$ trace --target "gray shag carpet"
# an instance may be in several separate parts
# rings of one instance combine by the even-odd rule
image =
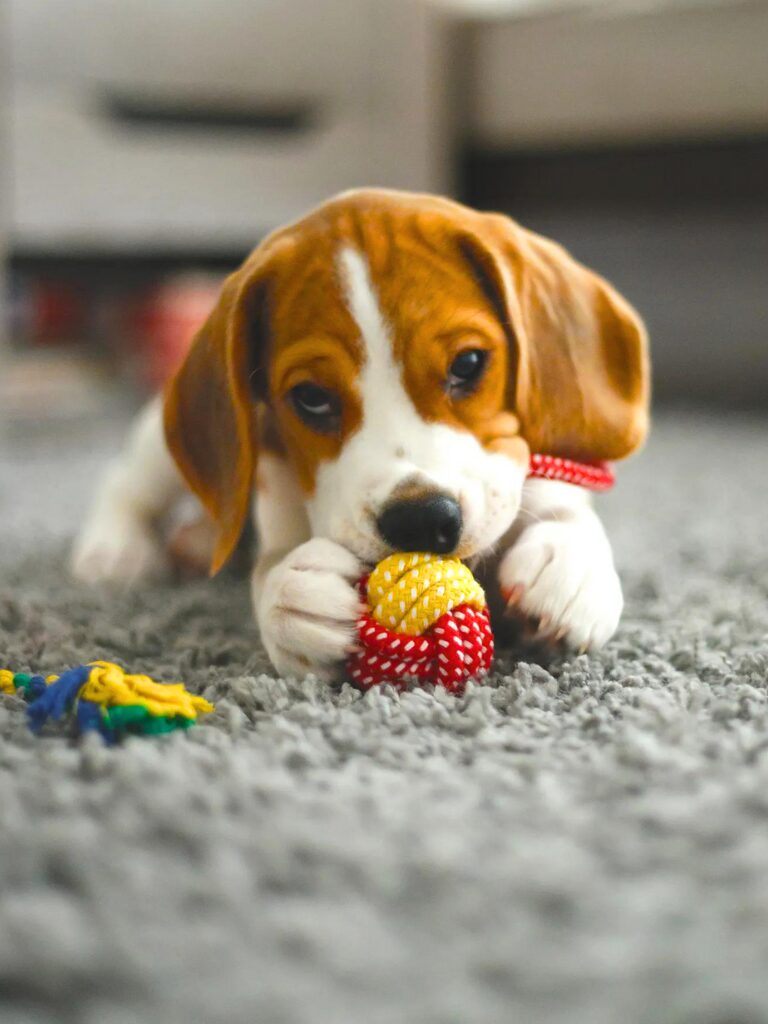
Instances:
[[[274,678],[255,638],[244,581],[228,579],[109,595],[73,586],[61,570],[64,537],[75,527],[96,469],[118,436],[65,430],[7,434],[0,457],[0,662],[18,669],[56,669],[102,655],[169,680],[179,677],[217,703],[216,713],[188,733],[105,749],[95,737],[78,746],[55,730],[36,740],[27,732],[21,700],[0,696],[0,1020],[5,1022],[333,1024],[478,1024],[513,1021],[606,1024],[748,1024],[768,1019],[768,422],[745,418],[716,419],[690,415],[662,419],[646,452],[622,469],[618,490],[600,501],[625,582],[628,607],[618,636],[600,656],[557,659],[545,668],[504,654],[492,679],[459,699],[430,691],[368,693]]]

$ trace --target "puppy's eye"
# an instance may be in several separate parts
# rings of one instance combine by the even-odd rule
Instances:
[[[298,416],[311,428],[324,433],[331,433],[337,430],[340,422],[341,414],[341,402],[339,396],[333,391],[310,382],[297,385],[289,391],[289,399]]]
[[[485,371],[488,359],[488,353],[482,349],[466,349],[456,356],[450,366],[447,381],[448,390],[466,394],[471,392],[477,384]]]

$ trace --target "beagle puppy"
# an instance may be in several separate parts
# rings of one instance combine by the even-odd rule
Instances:
[[[562,482],[526,477],[532,451],[586,461],[622,459],[640,446],[648,430],[649,368],[645,328],[635,311],[608,283],[575,261],[565,250],[501,215],[481,213],[443,198],[394,191],[362,190],[342,194],[265,239],[225,282],[218,301],[161,400],[156,398],[139,416],[122,457],[110,468],[74,548],[72,564],[76,577],[134,582],[157,572],[166,558],[154,527],[188,488],[200,500],[214,527],[212,573],[227,562],[251,513],[259,542],[252,587],[255,617],[274,668],[283,674],[333,676],[352,645],[360,600],[354,583],[366,568],[394,550],[429,550],[493,566],[503,603],[535,624],[539,637],[584,649],[604,645],[617,627],[623,599],[608,540],[585,490]]]

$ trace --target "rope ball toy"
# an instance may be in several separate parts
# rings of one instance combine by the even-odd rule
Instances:
[[[66,718],[74,722],[79,735],[97,731],[110,746],[128,735],[155,735],[188,728],[195,723],[199,714],[214,711],[213,705],[203,698],[189,693],[182,683],[159,684],[146,675],[126,673],[118,664],[102,661],[95,661],[66,671],[60,675],[33,675],[0,669],[0,692],[22,695],[30,701],[27,711],[28,723],[32,733],[38,733],[49,720],[57,721]]]
[[[469,679],[487,674],[492,662],[494,646],[489,614],[483,591],[468,568],[459,559],[424,553],[396,553],[381,561],[370,574],[359,581],[358,588],[368,610],[358,620],[358,649],[347,662],[350,679],[364,690],[386,682],[401,688],[410,680],[440,684],[452,692],[460,692]],[[616,481],[609,463],[581,463],[567,458],[545,454],[531,454],[528,477],[559,481],[594,491],[608,491]]]
[[[359,648],[349,659],[347,667],[351,680],[364,690],[386,682],[401,688],[410,680],[439,684],[451,692],[460,692],[468,679],[486,674],[492,662],[494,647],[489,615],[484,593],[468,568],[459,559],[424,553],[393,554],[378,564],[371,573],[359,582],[359,591],[368,608],[359,619],[357,628]]]

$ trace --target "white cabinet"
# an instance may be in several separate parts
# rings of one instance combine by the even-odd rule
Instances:
[[[9,131],[11,244],[32,251],[87,249],[108,251],[180,248],[212,250],[251,246],[256,236],[340,189],[367,184],[438,190],[447,187],[440,86],[442,37],[437,13],[416,0],[130,0],[9,0],[12,99]],[[280,130],[268,127],[272,115],[297,127]],[[193,123],[199,109],[209,124]]]
[[[764,132],[768,126],[768,4],[763,0],[706,0],[656,0],[650,3],[597,3],[580,10],[542,10],[551,4],[535,4],[506,18],[476,22],[469,30],[471,56],[468,119],[473,138],[486,147],[504,149],[706,138]]]

